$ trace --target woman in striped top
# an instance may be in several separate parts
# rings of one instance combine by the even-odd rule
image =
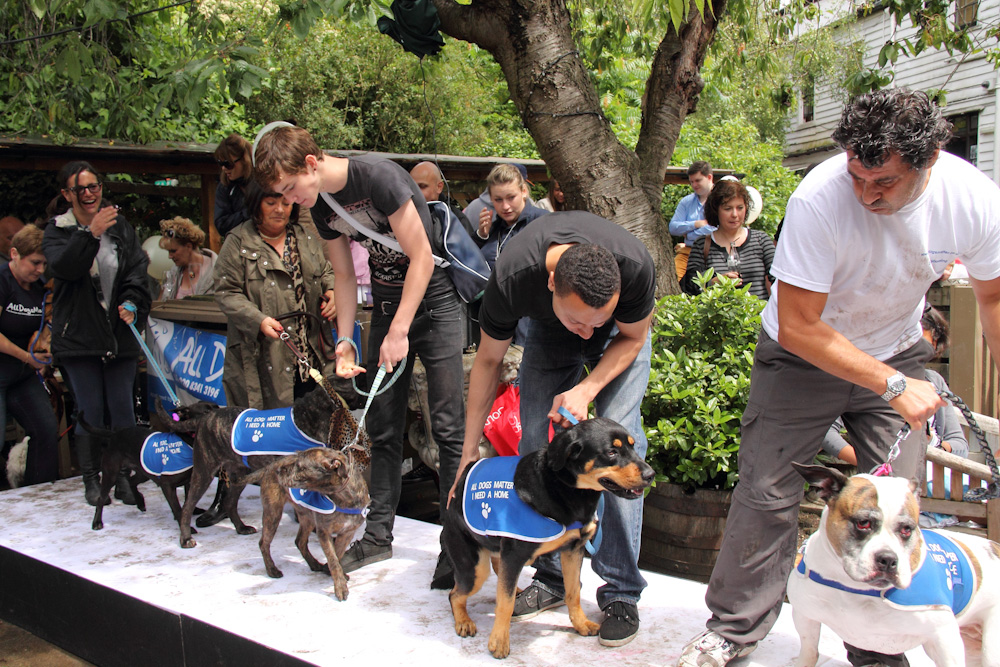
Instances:
[[[687,271],[681,283],[682,290],[690,294],[698,294],[701,290],[692,279],[710,267],[716,272],[711,282],[717,281],[719,275],[726,275],[744,285],[750,284],[749,292],[764,300],[769,298],[771,286],[769,275],[774,254],[774,242],[765,232],[747,228],[744,223],[752,202],[745,187],[737,181],[723,180],[715,185],[705,203],[705,215],[709,225],[717,227],[716,231],[700,240],[692,249]]]

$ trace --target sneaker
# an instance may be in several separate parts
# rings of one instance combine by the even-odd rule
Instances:
[[[604,609],[605,618],[601,625],[599,635],[599,641],[602,646],[615,647],[625,645],[634,639],[639,629],[639,618],[636,605],[622,601],[614,601]]]
[[[372,542],[363,539],[356,542],[348,549],[340,560],[341,567],[346,574],[367,565],[386,560],[392,557],[392,545],[377,545]]]
[[[430,586],[432,590],[449,590],[453,589],[455,584],[453,568],[450,558],[442,551],[439,555]]]
[[[131,488],[128,474],[123,471],[117,475],[114,496],[117,499],[121,500],[123,504],[130,505],[137,505],[137,500]]]
[[[711,630],[706,630],[685,646],[676,667],[721,667],[736,658],[747,656],[756,649],[756,642],[748,644],[735,644]]]
[[[563,596],[552,592],[545,588],[537,582],[534,582],[516,595],[512,616],[512,620],[524,620],[532,618],[547,610],[561,606],[565,604]]]

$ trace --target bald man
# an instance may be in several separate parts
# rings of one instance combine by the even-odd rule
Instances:
[[[426,201],[445,201],[460,220],[471,237],[475,238],[476,229],[462,211],[450,198],[442,200],[442,195],[445,185],[444,179],[437,165],[430,161],[424,161],[419,163],[410,170],[410,175],[421,191]]]
[[[10,261],[10,250],[12,243],[13,236],[26,225],[21,220],[13,216],[0,217],[0,257],[5,265]]]

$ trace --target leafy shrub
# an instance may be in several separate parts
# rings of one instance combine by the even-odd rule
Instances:
[[[764,303],[728,278],[720,277],[718,283],[708,286],[713,272],[707,271],[697,280],[704,291],[699,295],[668,295],[657,301],[652,328],[652,364],[650,380],[641,408],[649,445],[646,459],[657,472],[657,480],[693,487],[731,489],[738,479],[737,454],[740,441],[740,421],[748,399],[751,367]]]

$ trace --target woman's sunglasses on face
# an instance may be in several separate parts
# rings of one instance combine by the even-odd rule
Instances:
[[[79,197],[86,191],[92,194],[96,194],[102,191],[102,183],[98,182],[83,186],[76,186],[64,189],[73,193]]]
[[[217,164],[221,167],[225,169],[232,169],[236,163],[230,160],[217,160]]]

